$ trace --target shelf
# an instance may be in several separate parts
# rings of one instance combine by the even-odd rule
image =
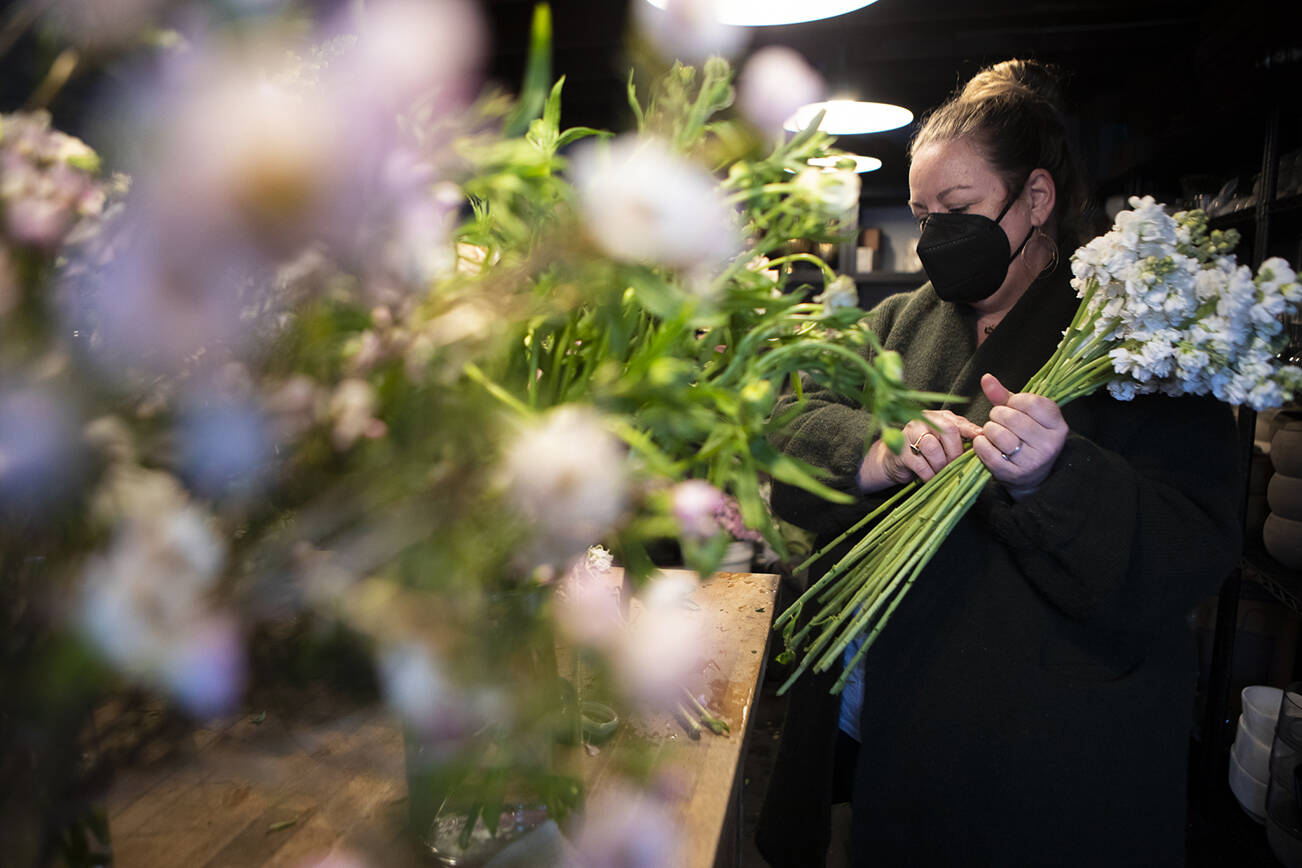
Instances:
[[[1290,569],[1282,565],[1271,556],[1260,543],[1246,545],[1240,562],[1243,577],[1261,586],[1276,599],[1295,613],[1302,615],[1302,572]]]
[[[1209,226],[1214,229],[1224,229],[1233,228],[1241,230],[1245,227],[1251,229],[1255,219],[1256,207],[1252,206],[1209,217]],[[1270,217],[1287,217],[1302,214],[1302,192],[1274,199],[1268,209]]]

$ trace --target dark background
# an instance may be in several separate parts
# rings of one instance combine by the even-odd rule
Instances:
[[[1150,193],[1170,201],[1200,192],[1215,193],[1229,176],[1258,170],[1267,108],[1283,103],[1286,125],[1299,117],[1302,3],[1290,0],[881,0],[870,6],[832,19],[791,26],[756,28],[747,50],[774,43],[796,48],[824,76],[833,94],[904,105],[918,115],[935,106],[982,66],[1012,57],[1030,57],[1060,65],[1065,73],[1069,115],[1101,200],[1113,194]],[[630,66],[624,50],[629,4],[620,0],[554,0],[554,73],[567,75],[562,122],[625,130],[629,126],[623,90]],[[881,157],[883,169],[862,176],[864,203],[903,204],[908,191],[904,150],[914,127],[839,140],[840,148]],[[514,88],[522,70],[532,3],[528,0],[487,0],[485,7],[495,35],[491,73],[501,83]]]

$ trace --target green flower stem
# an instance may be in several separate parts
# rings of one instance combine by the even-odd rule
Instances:
[[[531,409],[485,375],[479,367],[472,362],[467,362],[463,367],[463,372],[471,379],[478,383],[491,395],[522,416],[528,418],[534,415]]]
[[[770,260],[769,268],[799,261],[808,262],[817,266],[822,272],[824,280],[829,284],[837,277],[825,261],[813,254],[801,253],[796,253]]]
[[[958,507],[949,511],[942,523],[931,536],[925,549],[909,571],[906,579],[861,646],[832,687],[831,693],[841,693],[850,674],[863,658],[917,577],[931,560],[954,526],[973,505],[990,476],[988,469],[978,461],[966,472],[961,493],[957,497]],[[861,632],[870,619],[864,618],[862,623],[839,642],[834,650],[834,660],[840,658],[851,641]]]

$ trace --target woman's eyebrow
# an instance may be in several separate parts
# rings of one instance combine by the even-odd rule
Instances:
[[[964,184],[957,184],[943,190],[937,194],[937,199],[942,198],[955,191],[973,189],[972,185]],[[909,201],[907,204],[912,208],[925,207],[921,202]]]

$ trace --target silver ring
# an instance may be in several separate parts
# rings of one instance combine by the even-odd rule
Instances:
[[[1000,452],[1002,458],[1006,461],[1011,461],[1020,451],[1022,449],[1023,443],[1019,441],[1018,445],[1014,449],[1007,453]]]
[[[914,455],[922,455],[921,451],[919,448],[920,441],[930,432],[923,432],[917,439],[917,440],[909,444],[909,448]]]

